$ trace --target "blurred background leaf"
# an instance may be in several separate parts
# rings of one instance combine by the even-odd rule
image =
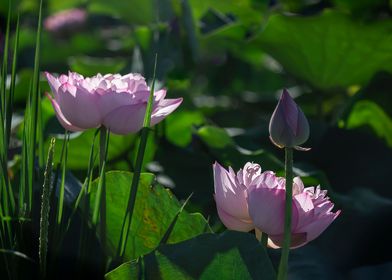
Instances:
[[[310,17],[301,17],[277,15],[271,17],[265,29],[259,36],[260,46],[280,62],[286,70],[295,76],[303,79],[319,89],[326,90],[338,87],[345,87],[353,85],[364,85],[377,71],[386,70],[392,63],[392,23],[388,21],[366,24],[356,22],[343,14],[327,11],[322,14]],[[365,64],[361,58],[366,58]]]

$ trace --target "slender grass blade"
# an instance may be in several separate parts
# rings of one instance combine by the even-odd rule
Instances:
[[[53,158],[55,142],[55,138],[52,138],[50,143],[45,171],[44,176],[44,181],[42,194],[41,205],[40,226],[39,249],[39,255],[41,275],[45,278],[46,272],[46,263],[48,244],[49,221],[50,203],[50,198],[52,182],[52,174]]]

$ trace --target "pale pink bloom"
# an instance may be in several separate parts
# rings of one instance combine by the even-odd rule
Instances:
[[[87,18],[87,12],[82,9],[70,9],[68,10],[64,10],[49,16],[44,21],[44,28],[49,31],[53,32],[57,32],[62,31],[66,29],[71,29],[84,24]]]
[[[318,237],[340,214],[340,210],[336,212],[332,212],[334,205],[326,195],[328,191],[320,189],[320,186],[305,188],[301,179],[296,176],[293,183],[292,210],[292,224],[291,233],[292,239],[290,248],[294,248],[302,246]],[[281,247],[283,242],[284,228],[285,202],[285,196],[286,192],[285,185],[285,179],[281,177],[276,177],[272,172],[270,178],[265,180],[263,174],[248,190],[248,200],[249,214],[256,228],[268,234],[270,240],[269,244],[273,247]]]
[[[57,78],[48,73],[45,74],[54,95],[53,97],[48,95],[56,112],[56,116],[64,128],[71,131],[78,131],[96,127],[103,125],[116,134],[126,134],[139,131],[142,127],[150,91],[144,79],[141,75],[131,73],[123,76],[118,74],[97,75],[92,77],[84,77],[78,73],[71,72],[67,75],[61,75]],[[165,99],[166,90],[159,90],[154,93],[153,107],[151,118],[151,126],[155,125],[176,109],[182,103],[182,98],[174,99]]]
[[[227,228],[239,231],[249,231],[255,228],[254,226],[248,212],[247,197],[247,191],[253,182],[261,173],[261,169],[258,164],[248,163],[242,168],[236,174],[230,166],[228,171],[216,162],[213,166],[215,195],[214,195],[217,206],[218,213],[221,220]]]
[[[281,247],[283,239],[284,227],[285,193],[285,179],[281,177],[277,177],[272,171],[261,172],[260,165],[248,162],[237,174],[230,166],[228,171],[217,163],[213,165],[214,176],[215,198],[218,214],[222,222],[228,229],[240,231],[249,231],[255,228],[269,235],[269,240],[268,245],[275,248]],[[292,240],[291,247],[293,248],[301,246],[318,237],[332,222],[340,214],[340,210],[333,214],[332,210],[334,206],[326,195],[326,191],[316,187],[305,188],[300,178],[296,177],[293,184]]]

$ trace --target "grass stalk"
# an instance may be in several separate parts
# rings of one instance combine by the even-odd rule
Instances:
[[[193,194],[192,192],[184,202],[180,208],[177,212],[169,226],[162,238],[159,244],[160,245],[166,244],[167,243],[174,228],[180,215],[183,211],[185,207],[189,201]]]
[[[31,213],[32,208],[33,196],[33,192],[34,170],[36,154],[37,132],[37,127],[39,119],[39,114],[40,98],[39,87],[40,73],[39,69],[40,57],[41,35],[42,27],[42,0],[40,0],[38,20],[35,52],[34,65],[32,84],[30,95],[31,97],[30,102],[30,106],[31,112],[30,119],[29,140],[28,138],[29,146],[28,157],[29,181],[28,190],[27,213]]]
[[[7,111],[7,98],[6,89],[8,70],[9,38],[10,29],[11,9],[11,1],[9,1],[9,5],[7,17],[6,29],[4,47],[3,55],[3,59],[1,71],[1,81],[0,85],[1,97],[1,110],[0,114],[2,122],[2,126],[5,118],[5,114]]]
[[[19,13],[17,17],[15,36],[15,39],[13,53],[12,67],[11,74],[11,80],[9,93],[7,101],[6,121],[5,128],[5,132],[6,136],[5,138],[7,150],[6,152],[8,156],[8,149],[10,141],[11,135],[11,126],[13,109],[14,97],[16,78],[16,70],[18,53],[19,39]],[[11,183],[9,181],[6,183],[8,187],[8,192],[10,204],[10,213],[13,217],[16,214],[15,209],[15,200],[13,191],[11,187]],[[8,176],[7,175],[8,180],[9,180]]]
[[[13,237],[13,230],[11,222],[8,218],[14,215],[15,204],[14,197],[8,175],[8,169],[7,165],[8,159],[8,153],[10,134],[6,124],[10,123],[12,112],[10,107],[11,99],[7,93],[8,66],[9,44],[11,17],[11,3],[9,0],[9,6],[7,18],[6,30],[2,65],[1,69],[0,82],[0,138],[0,168],[2,175],[0,181],[0,208],[1,230],[0,232],[2,244],[14,250],[15,244]],[[7,271],[10,272],[6,258],[5,257]]]
[[[14,98],[16,79],[16,71],[18,54],[19,40],[19,13],[17,17],[17,18],[15,34],[15,38],[12,63],[11,76],[10,88],[7,103],[6,120],[6,124],[5,131],[7,136],[6,140],[7,142],[7,146],[8,146],[10,139],[11,131],[11,127],[13,108]]]
[[[68,217],[64,227],[62,227],[62,222],[58,227],[57,225],[54,235],[54,240],[56,240],[56,247],[55,252],[59,252],[64,239],[71,225],[73,219],[78,209],[80,204],[83,200],[88,192],[90,184],[91,184],[94,167],[95,160],[96,158],[94,153],[95,145],[95,141],[97,134],[96,132],[94,135],[89,158],[89,164],[87,170],[87,175],[76,200],[72,208],[72,212]],[[61,157],[61,163],[63,167],[65,164],[64,160],[62,160],[65,156],[65,142],[64,140]],[[86,227],[85,223],[82,223],[81,226],[82,227],[80,231],[82,236],[85,232],[84,227]],[[69,141],[69,137],[67,137],[67,142]],[[88,212],[88,208],[87,209]]]
[[[141,137],[136,160],[135,167],[130,190],[127,206],[122,225],[121,235],[120,236],[118,250],[118,257],[123,259],[126,249],[128,237],[131,226],[134,206],[135,206],[137,191],[139,183],[142,167],[144,155],[148,138],[148,135],[150,131],[150,125],[153,102],[155,81],[156,70],[157,62],[157,54],[155,58],[153,78],[150,93],[145,115],[144,118],[143,127],[141,131]]]
[[[52,180],[52,174],[53,158],[55,142],[55,138],[52,138],[50,143],[45,171],[44,176],[44,181],[42,195],[41,207],[40,224],[39,247],[39,254],[40,270],[42,278],[45,278],[46,272],[46,262],[48,246],[49,219],[50,207],[50,199]]]

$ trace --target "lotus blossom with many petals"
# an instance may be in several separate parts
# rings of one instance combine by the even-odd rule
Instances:
[[[150,91],[144,79],[141,75],[131,73],[123,76],[118,74],[97,75],[92,77],[86,77],[74,72],[69,72],[69,75],[61,75],[57,78],[46,72],[46,76],[54,96],[46,94],[51,101],[57,117],[62,126],[66,129],[72,131],[81,131],[86,129],[98,127],[103,125],[115,134],[126,134],[139,131],[142,127]],[[174,99],[165,99],[166,94],[166,90],[163,89],[158,91],[154,92],[154,96],[151,120],[151,126],[155,125],[176,109],[182,103],[182,98]]]
[[[269,246],[276,248],[282,247],[284,230],[285,200],[285,179],[277,176],[271,171],[261,172],[260,165],[248,162],[237,174],[230,166],[228,171],[217,163],[213,165],[214,174],[215,196],[219,218],[228,229],[240,231],[249,231],[255,228],[269,235]],[[339,215],[341,211],[332,212],[334,205],[326,195],[327,190],[321,190],[319,186],[305,188],[302,181],[299,177],[295,177],[293,181],[292,243],[291,249],[302,246],[318,237]]]

